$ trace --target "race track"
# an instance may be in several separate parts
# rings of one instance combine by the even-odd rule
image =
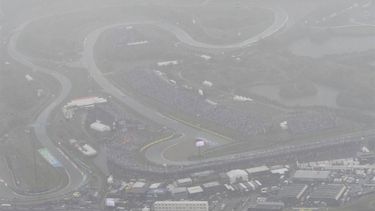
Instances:
[[[174,25],[164,22],[156,22],[150,21],[114,23],[97,29],[89,34],[84,41],[84,48],[82,56],[82,62],[86,67],[90,76],[101,86],[104,91],[120,100],[120,101],[144,116],[149,119],[174,130],[180,137],[157,144],[147,148],[145,154],[148,159],[158,164],[181,165],[188,165],[196,163],[195,161],[175,161],[166,159],[164,156],[165,151],[175,145],[179,142],[187,140],[193,140],[197,137],[201,137],[212,140],[219,144],[225,144],[231,142],[232,140],[214,132],[201,128],[197,125],[187,124],[160,113],[153,108],[148,107],[125,93],[105,77],[97,66],[94,57],[94,48],[98,38],[103,32],[114,27],[139,24],[156,26],[174,35],[176,39],[185,44],[196,48],[211,49],[226,49],[245,48],[251,46],[259,41],[272,35],[284,27],[288,21],[288,15],[283,11],[279,9],[274,9],[275,13],[274,23],[264,31],[256,35],[241,42],[227,45],[212,45],[194,40],[191,36],[182,29]],[[8,48],[8,53],[13,59],[34,71],[51,76],[56,80],[61,88],[60,93],[53,100],[37,117],[33,122],[32,127],[37,138],[43,147],[47,148],[50,152],[62,165],[65,172],[68,177],[68,184],[63,187],[59,187],[47,192],[33,195],[27,194],[19,194],[10,189],[6,191],[7,195],[2,198],[16,199],[19,201],[28,202],[33,201],[42,202],[65,197],[80,188],[86,183],[87,177],[87,171],[75,161],[70,158],[52,141],[47,132],[49,123],[49,118],[54,111],[60,111],[59,106],[65,100],[71,91],[72,85],[69,79],[56,71],[34,64],[28,56],[20,52],[17,48],[17,44],[19,36],[30,23],[47,18],[52,16],[45,16],[33,19],[23,24],[14,31],[9,41]],[[74,12],[67,12],[59,15],[67,15]]]
[[[118,23],[99,28],[89,34],[84,41],[84,48],[82,56],[82,62],[88,70],[91,77],[101,86],[104,91],[120,100],[123,103],[148,119],[153,120],[153,121],[172,129],[178,134],[186,134],[186,136],[182,136],[187,140],[195,140],[196,137],[202,137],[209,140],[213,140],[220,145],[228,143],[232,140],[214,132],[202,129],[198,126],[194,126],[177,121],[160,113],[156,110],[141,103],[136,99],[122,91],[121,88],[117,87],[102,74],[95,61],[94,54],[94,48],[97,41],[102,33],[110,29],[122,26],[131,25],[149,25],[156,26],[174,35],[178,41],[195,48],[214,49],[224,49],[243,48],[248,47],[265,38],[274,34],[284,27],[288,21],[288,17],[286,13],[279,9],[275,10],[275,16],[274,23],[264,31],[256,35],[241,42],[227,45],[213,45],[196,41],[187,33],[182,29],[174,25],[164,22],[147,21]],[[182,141],[183,140],[167,140],[169,141],[154,145],[146,150],[145,154],[148,160],[158,164],[181,165],[187,165],[195,163],[194,161],[182,160],[177,161],[169,160],[164,157],[165,148],[171,148],[170,146]]]

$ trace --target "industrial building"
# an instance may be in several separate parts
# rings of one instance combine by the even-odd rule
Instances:
[[[341,200],[343,196],[347,189],[346,185],[340,184],[326,184],[318,187],[314,190],[311,193],[307,198],[310,202],[315,203],[324,203],[330,206],[338,206],[341,204]]]
[[[285,175],[289,173],[289,168],[288,166],[278,165],[276,166],[271,166],[270,168],[270,172],[275,175]]]
[[[358,152],[357,155],[358,159],[362,165],[363,164],[371,163],[375,162],[375,153],[373,152]]]
[[[202,183],[211,181],[219,179],[219,177],[217,173],[215,171],[211,170],[207,170],[205,171],[197,172],[193,173],[190,175],[194,182],[197,183]]]
[[[213,193],[220,192],[224,190],[224,186],[223,186],[217,181],[212,181],[214,182],[210,182],[202,184],[203,189],[208,193]]]
[[[300,182],[329,182],[331,177],[331,172],[329,171],[323,171],[305,170],[297,170],[292,177],[293,181]]]
[[[190,197],[198,197],[202,195],[204,191],[201,186],[195,186],[191,187],[188,187],[187,190]]]
[[[170,198],[169,192],[165,189],[152,189],[147,192],[146,197],[148,199],[152,199],[165,200]]]
[[[191,186],[193,182],[192,179],[187,177],[188,178],[182,178],[177,180],[176,183],[178,187],[184,187]]]
[[[285,206],[283,202],[258,202],[260,203],[253,204],[248,207],[248,211],[281,211],[283,210]]]
[[[292,205],[300,203],[303,197],[306,193],[308,189],[308,185],[304,184],[290,184],[292,185],[283,186],[280,190],[277,196],[277,198],[281,200],[287,205]]]
[[[264,175],[270,173],[270,168],[266,166],[257,166],[259,167],[255,167],[246,169],[246,171],[249,175],[250,176],[259,176]]]
[[[137,197],[145,195],[148,189],[148,185],[144,182],[139,181],[135,182],[127,192],[130,195],[135,196],[139,196]]]
[[[186,187],[174,187],[169,190],[171,194],[174,199],[184,199],[188,197],[188,192]]]
[[[151,189],[151,190],[160,188],[162,185],[162,183],[152,183],[154,184],[150,184],[149,189]]]
[[[209,206],[207,201],[156,201],[153,205],[153,211],[207,211],[209,210]]]

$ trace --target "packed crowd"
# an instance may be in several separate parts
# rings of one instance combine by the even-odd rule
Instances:
[[[221,127],[230,129],[234,131],[239,132],[245,136],[252,136],[268,132],[270,125],[266,123],[263,118],[253,112],[241,110],[237,110],[224,105],[212,105],[205,100],[205,97],[192,90],[187,89],[174,84],[169,83],[161,78],[151,70],[139,70],[137,71],[133,71],[126,75],[127,82],[136,90],[145,96],[156,100],[169,108],[187,115],[193,116],[202,122],[209,121]]]
[[[268,125],[255,114],[244,111],[236,110],[223,105],[213,105],[206,102],[204,97],[193,91],[168,82],[159,76],[151,70],[140,70],[127,74],[127,82],[142,94],[158,101],[168,107],[184,113],[208,120],[220,125],[242,132],[246,135],[254,135],[267,132]],[[116,172],[121,175],[125,175],[130,173],[149,172],[149,171],[164,175],[165,171],[175,172],[179,172],[183,169],[189,171],[190,167],[186,166],[170,166],[166,167],[140,163],[136,160],[139,153],[140,147],[157,138],[161,133],[150,133],[136,127],[136,123],[119,108],[114,108],[111,103],[100,109],[96,108],[95,119],[99,118],[108,124],[114,119],[104,120],[110,116],[116,117],[116,122],[123,122],[123,124],[119,124],[113,134],[113,139],[106,143],[108,165],[111,172]],[[288,124],[288,129],[294,134],[309,133],[331,128],[336,126],[337,119],[333,112],[299,112],[288,114],[287,118]],[[288,149],[259,152],[241,154],[228,156],[229,163],[238,162],[251,160],[255,161],[261,158],[272,157],[280,152],[293,151],[306,151],[302,148],[292,146]],[[191,167],[192,170],[203,169],[216,163],[220,163],[218,160],[212,159]],[[319,145],[311,148],[320,148]],[[283,152],[279,156],[285,156]]]
[[[331,112],[297,112],[299,113],[290,114],[287,118],[288,125],[288,129],[291,134],[308,134],[331,129],[336,127],[337,125],[337,118],[335,114]]]

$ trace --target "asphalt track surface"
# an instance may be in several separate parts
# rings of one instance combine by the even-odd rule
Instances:
[[[223,45],[215,45],[197,41],[193,38],[186,32],[182,29],[174,25],[164,22],[160,22],[153,24],[175,35],[176,38],[181,42],[185,44],[196,48],[209,49],[236,49],[243,48],[251,46],[255,44],[261,40],[266,38],[281,30],[287,23],[289,19],[288,13],[287,15],[284,10],[278,9],[269,9],[273,11],[274,17],[274,22],[262,32],[250,38],[240,42],[231,44]]]
[[[108,29],[119,26],[133,24],[152,24],[161,28],[175,35],[178,40],[184,44],[198,48],[211,49],[219,49],[242,48],[251,46],[260,40],[270,36],[284,27],[288,20],[288,16],[282,10],[277,10],[274,23],[263,32],[253,37],[242,42],[228,45],[213,45],[204,43],[194,40],[191,36],[181,29],[173,25],[166,23],[147,22],[129,23],[119,23],[110,25],[96,30],[89,34],[85,40],[82,60],[86,66],[92,78],[102,87],[104,91],[117,98],[125,104],[146,117],[161,124],[169,127],[175,130],[180,136],[175,139],[169,140],[158,145],[152,146],[147,150],[146,155],[149,159],[160,164],[187,165],[196,163],[192,161],[171,161],[163,158],[163,153],[165,149],[174,145],[178,142],[185,138],[190,138],[203,137],[221,144],[227,143],[231,141],[226,138],[212,132],[205,131],[196,125],[186,124],[164,115],[151,108],[147,107],[123,92],[102,75],[94,60],[94,47],[97,40],[101,33]],[[47,130],[49,117],[67,97],[71,91],[72,85],[69,79],[63,75],[52,70],[34,64],[30,58],[17,50],[17,45],[18,37],[25,27],[32,22],[52,16],[46,16],[37,18],[27,22],[16,29],[10,39],[8,46],[8,52],[11,57],[18,62],[28,67],[34,71],[49,75],[58,81],[61,88],[59,95],[40,113],[33,123],[32,127],[37,138],[43,147],[47,148],[50,152],[62,165],[68,177],[68,182],[66,186],[61,187],[39,194],[20,194],[7,187],[5,182],[0,181],[7,190],[1,192],[1,197],[9,199],[17,199],[17,201],[28,202],[35,201],[42,202],[65,197],[68,194],[70,194],[86,183],[87,177],[86,173],[71,159],[61,150],[58,148],[48,135]],[[67,12],[63,14],[68,14],[73,12]]]

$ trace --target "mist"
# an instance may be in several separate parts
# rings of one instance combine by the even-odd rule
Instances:
[[[140,0],[0,0],[0,210],[97,211],[105,210],[152,211],[290,211],[294,210],[365,211],[374,210],[375,188],[375,0],[253,0]]]

